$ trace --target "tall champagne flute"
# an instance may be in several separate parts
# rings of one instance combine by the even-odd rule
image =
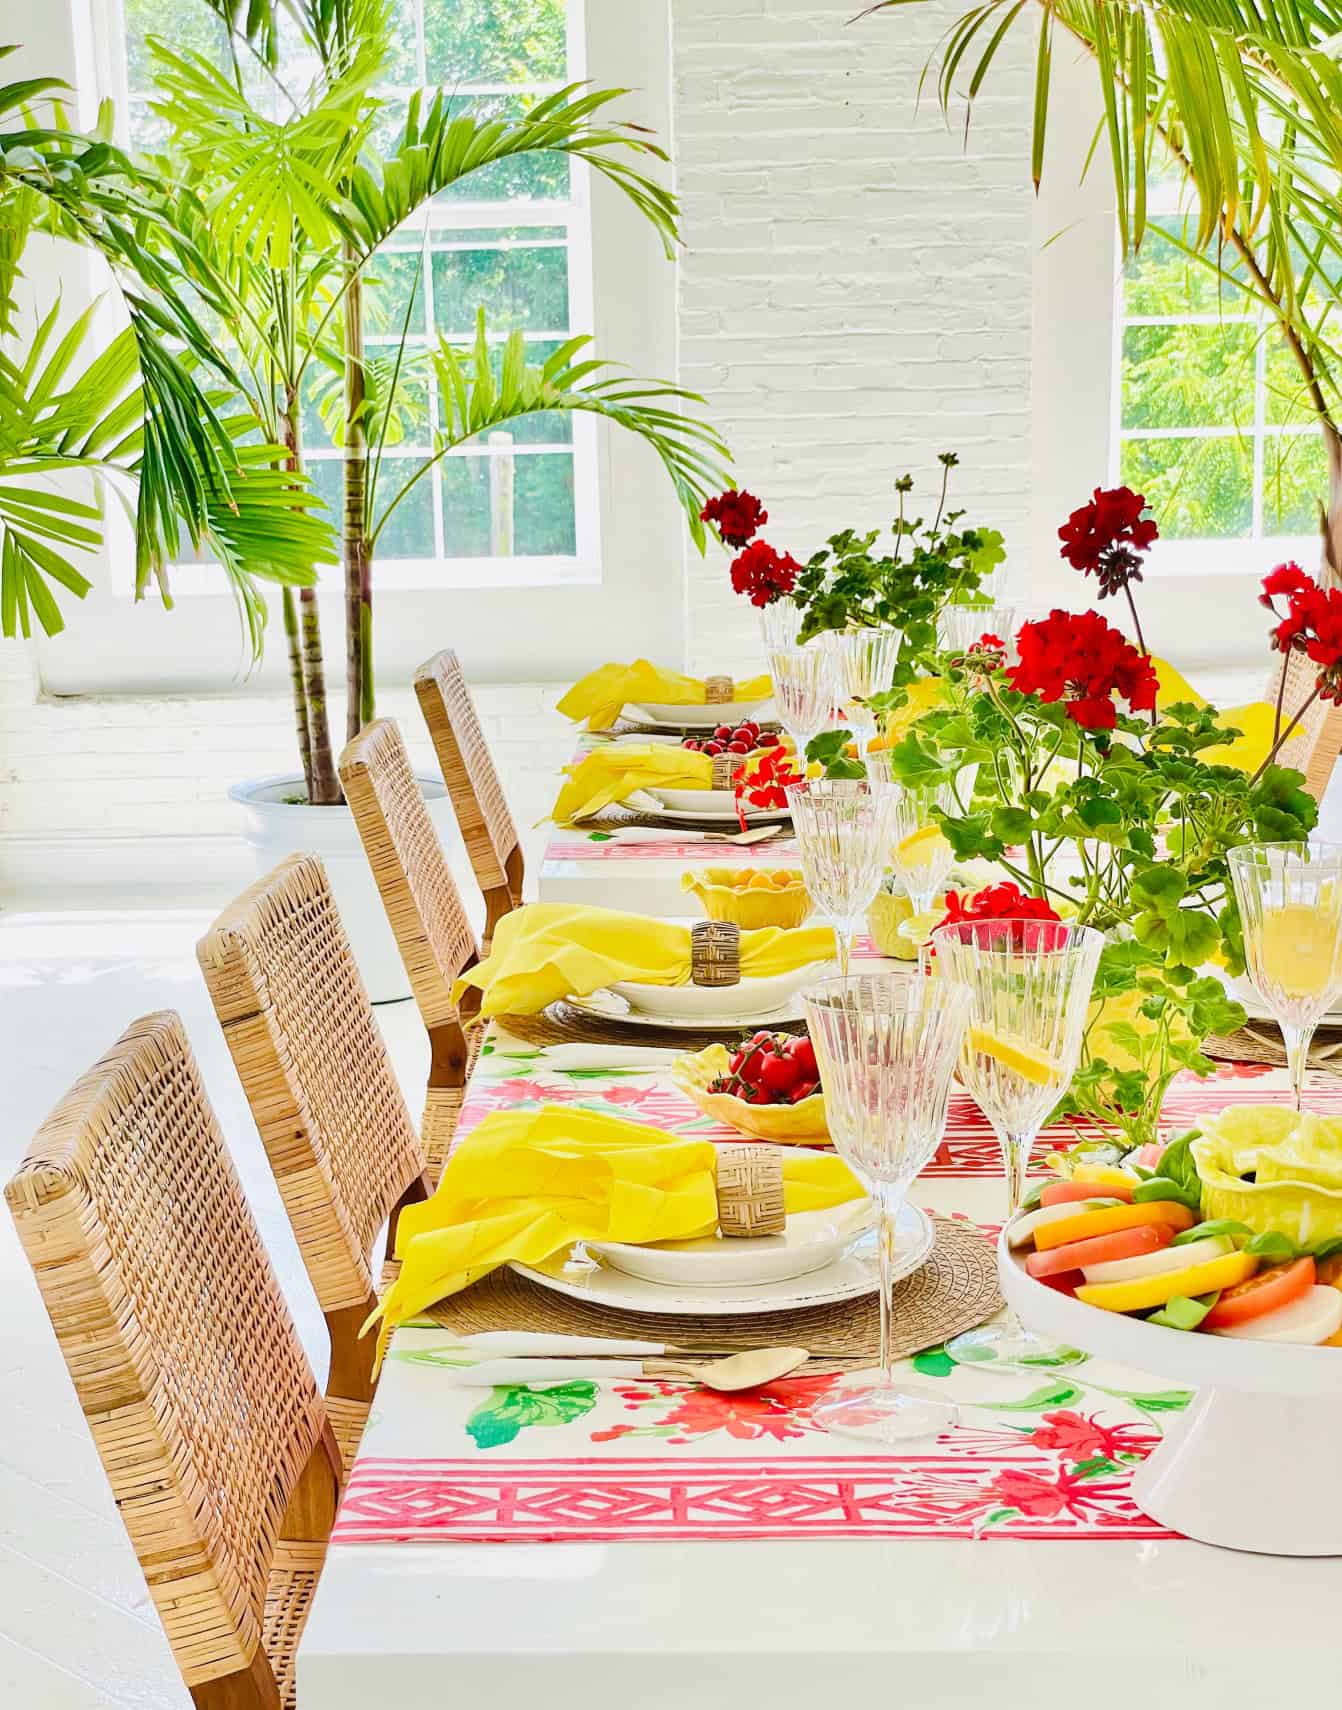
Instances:
[[[875,717],[863,703],[874,695],[887,692],[892,686],[902,638],[901,631],[888,628],[855,628],[835,634],[832,641],[837,699],[845,719],[864,754],[876,731]]]
[[[818,641],[806,645],[771,649],[767,655],[775,704],[780,722],[795,746],[799,771],[805,772],[805,751],[811,740],[829,723],[833,708],[833,667],[828,649]]]
[[[1066,1090],[1077,1065],[1103,936],[1093,929],[1054,921],[1027,919],[984,919],[953,922],[931,934],[928,959],[937,975],[969,988],[971,1002],[960,1065],[960,1078],[992,1126],[1003,1150],[1009,1216],[1014,1216],[1023,1200],[1032,1146],[1042,1124]],[[955,1338],[947,1349],[956,1359],[1010,1361],[1040,1356],[1050,1345],[1012,1317],[1008,1321]]]
[[[866,975],[822,981],[804,994],[807,1021],[816,1052],[830,1132],[838,1151],[869,1193],[877,1209],[880,1276],[880,1382],[875,1386],[846,1390],[814,1413],[818,1422],[834,1432],[883,1444],[938,1433],[956,1424],[956,1408],[894,1387],[891,1318],[898,1217],[910,1183],[934,1153],[944,1130],[949,1087],[969,1012],[969,993],[950,982]]]
[[[1310,1042],[1320,1019],[1342,997],[1342,845],[1294,842],[1242,846],[1229,852],[1228,860],[1242,923],[1247,973],[1256,992],[1280,1028],[1287,1056],[1295,1108],[1301,1110]]]
[[[841,974],[848,973],[853,939],[882,882],[889,851],[893,808],[893,791],[863,780],[813,779],[789,786],[787,795],[808,892],[818,912],[827,917],[835,929]]]

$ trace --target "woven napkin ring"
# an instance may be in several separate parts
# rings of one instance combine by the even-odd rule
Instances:
[[[734,680],[728,676],[716,675],[705,677],[705,704],[720,704],[732,702],[735,697]]]
[[[734,786],[733,780],[735,771],[742,766],[744,757],[738,754],[725,753],[711,757],[711,788],[716,791],[732,790]]]
[[[718,1149],[716,1168],[716,1186],[719,1228],[723,1237],[751,1237],[783,1233],[786,1219],[781,1157],[775,1149],[765,1146],[733,1145]]]
[[[740,928],[735,922],[709,920],[694,924],[691,928],[691,980],[694,985],[706,987],[731,986],[740,983]]]

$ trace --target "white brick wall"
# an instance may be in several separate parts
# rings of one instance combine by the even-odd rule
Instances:
[[[857,0],[671,0],[673,150],[685,224],[677,311],[681,380],[702,393],[737,457],[739,478],[767,501],[772,543],[803,559],[841,525],[868,527],[893,515],[892,480],[907,468],[930,485],[938,450],[958,450],[957,502],[1021,540],[1030,489],[1029,381],[1032,231],[1027,171],[1029,68],[1001,65],[964,148],[960,126],[945,127],[932,97],[915,113],[917,76],[955,5],[912,6],[850,26]],[[51,897],[73,883],[119,885],[133,872],[147,889],[204,890],[210,902],[250,875],[226,789],[237,778],[293,765],[286,698],[260,692],[220,698],[37,700],[25,650],[0,643],[0,897]],[[551,711],[559,686],[530,683],[483,686],[480,702],[519,823],[528,827],[546,811],[573,735]],[[689,661],[700,669],[753,667],[758,653],[753,613],[729,592],[726,555],[714,547],[703,560],[687,549],[685,590]],[[390,687],[379,710],[401,719],[420,760],[428,757],[410,695]],[[592,662],[607,655],[600,635],[591,636]]]

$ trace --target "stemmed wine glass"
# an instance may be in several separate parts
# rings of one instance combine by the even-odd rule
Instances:
[[[1301,1110],[1310,1044],[1319,1021],[1342,995],[1342,845],[1294,842],[1242,846],[1229,851],[1228,861],[1241,918],[1247,969],[1253,988],[1280,1027],[1287,1056],[1295,1108]]]
[[[972,1003],[959,1067],[962,1081],[994,1129],[1002,1149],[1007,1182],[1008,1216],[1014,1216],[1021,1206],[1032,1147],[1041,1125],[1068,1087],[1078,1061],[1103,935],[1094,929],[1054,921],[1018,918],[967,920],[944,925],[932,934],[925,959],[939,975],[968,988]],[[956,1359],[1010,1361],[1038,1357],[1050,1346],[1012,1316],[1007,1322],[964,1334],[947,1345]]]
[[[792,648],[798,645],[798,633],[802,619],[802,610],[790,599],[784,595],[761,608],[759,614],[760,627],[766,654],[779,649]]]
[[[898,1218],[909,1185],[935,1151],[945,1126],[949,1086],[969,1012],[969,993],[950,982],[864,975],[822,981],[804,995],[807,1021],[816,1052],[830,1132],[837,1150],[870,1194],[877,1210],[880,1277],[880,1383],[846,1391],[814,1412],[818,1422],[834,1432],[883,1444],[952,1428],[959,1416],[953,1406],[894,1387],[891,1328],[892,1294]]]
[[[850,779],[813,779],[788,786],[787,795],[807,889],[816,909],[831,921],[837,938],[840,973],[847,975],[853,939],[881,884],[889,851],[894,797],[890,788]]]
[[[953,817],[964,810],[972,797],[977,765],[962,767],[953,779],[930,785],[907,785],[892,779],[890,751],[872,751],[866,759],[868,775],[889,786],[893,794],[891,867],[910,900],[914,916],[931,912],[953,864],[954,852],[937,821],[935,809]]]
[[[857,628],[834,634],[832,642],[835,673],[836,697],[862,754],[876,733],[876,718],[862,702],[891,689],[902,639],[901,631],[888,628]]]
[[[994,635],[1009,648],[1014,634],[1016,605],[1008,603],[994,603],[986,605],[963,605],[949,604],[942,609],[939,620],[940,640],[944,651],[965,654],[986,634]]]
[[[827,649],[819,643],[771,649],[767,655],[778,718],[795,745],[798,768],[804,774],[806,749],[810,742],[828,723],[832,714],[833,692],[832,662]]]

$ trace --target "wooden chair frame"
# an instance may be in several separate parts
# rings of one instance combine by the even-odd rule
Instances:
[[[292,855],[241,895],[221,914],[198,944],[198,960],[331,1335],[331,1361],[326,1390],[328,1408],[347,1456],[357,1447],[374,1390],[375,1338],[360,1331],[377,1302],[378,1271],[373,1248],[385,1224],[391,1249],[400,1208],[427,1197],[430,1187],[424,1155],[392,1068],[320,861],[313,855]]]
[[[444,649],[423,663],[414,674],[415,690],[486,906],[484,944],[487,949],[499,920],[523,901],[524,859],[519,838],[457,654]]]
[[[399,729],[392,720],[379,720],[369,725],[347,745],[340,758],[339,773],[429,1037],[431,1057],[420,1141],[435,1185],[446,1159],[483,1030],[469,1025],[478,1009],[479,995],[472,992],[460,1008],[452,998],[453,981],[478,961],[479,950],[462,901],[426,807]]]
[[[341,1459],[319,1392],[207,1098],[179,1017],[165,1012],[137,1020],[67,1094],[41,1128],[5,1193],[111,1487],[196,1710],[282,1710],[292,1703],[294,1654],[335,1518]]]

